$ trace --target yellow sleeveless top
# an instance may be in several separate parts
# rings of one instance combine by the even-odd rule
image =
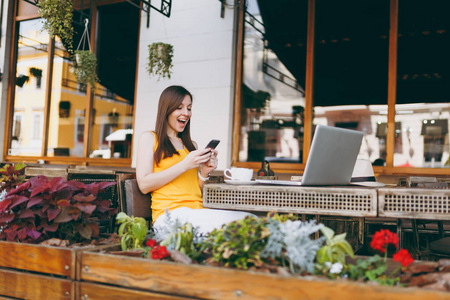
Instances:
[[[198,179],[197,175],[198,169],[194,168],[183,173],[172,181],[151,193],[152,198],[152,202],[151,206],[152,210],[152,218],[153,222],[168,209],[171,210],[181,207],[188,207],[194,209],[198,209],[203,208],[202,203],[202,197],[200,188],[198,184]],[[160,162],[158,167],[154,161],[153,170],[154,173],[160,172],[169,168],[177,163],[182,161],[190,152],[185,148],[182,150],[178,150],[179,155],[174,155],[171,157],[163,158]],[[156,134],[153,131],[155,138],[154,153],[158,145]]]

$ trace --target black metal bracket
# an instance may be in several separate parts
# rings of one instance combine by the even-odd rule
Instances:
[[[149,28],[150,18],[150,9],[152,8],[168,18],[170,18],[171,12],[172,0],[161,0],[161,5],[159,9],[151,4],[151,0],[139,0],[140,4],[142,3],[142,5],[138,5],[130,0],[126,0],[127,2],[140,9],[147,13],[147,28]]]

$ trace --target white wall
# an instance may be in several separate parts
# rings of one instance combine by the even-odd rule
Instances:
[[[218,148],[219,154],[219,162],[218,169],[224,169],[230,165],[231,161],[232,128],[233,116],[234,66],[233,54],[234,42],[234,10],[226,8],[224,19],[220,17],[221,3],[217,0],[185,0],[172,2],[172,10],[170,19],[152,10],[150,14],[150,28],[146,28],[147,18],[146,14],[142,12],[141,19],[139,54],[139,63],[135,119],[134,129],[133,168],[136,164],[137,141],[142,132],[154,129],[155,125],[159,96],[164,89],[171,85],[181,85],[188,89],[193,95],[193,115],[191,121],[191,137],[200,147],[204,147],[213,138],[222,140]],[[148,75],[146,68],[148,53],[148,45],[154,42],[163,42],[172,44],[174,48],[173,71],[171,79],[157,79]]]

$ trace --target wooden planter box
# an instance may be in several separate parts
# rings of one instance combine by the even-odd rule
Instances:
[[[54,300],[62,299],[67,300],[71,299],[73,300],[77,299],[76,292],[76,286],[77,282],[69,279],[64,279],[37,274],[28,273],[23,271],[17,271],[6,269],[0,269],[0,294],[0,298],[5,299],[1,296],[11,297],[15,299],[34,299],[38,300],[47,299],[56,299]]]
[[[79,270],[81,253],[87,250],[109,248],[112,246],[94,246],[69,248],[38,245],[12,242],[0,241],[0,295],[5,296],[23,299],[77,299],[75,292],[76,281],[79,280],[80,274]]]
[[[423,289],[377,286],[368,284],[345,281],[333,281],[312,276],[302,277],[286,276],[197,265],[186,265],[141,258],[127,257],[92,251],[83,251],[81,255],[81,280],[131,288],[135,291],[148,291],[184,297],[192,297],[204,299],[351,299],[362,297],[366,300],[373,299],[419,300],[428,299],[450,299],[450,293],[435,292]],[[81,294],[89,299],[95,295],[96,291],[84,289]]]

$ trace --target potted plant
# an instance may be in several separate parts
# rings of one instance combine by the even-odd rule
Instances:
[[[3,201],[4,197],[5,197],[7,192],[16,187],[17,185],[22,183],[25,179],[24,170],[26,164],[20,163],[16,164],[6,164],[0,168],[0,188],[1,194],[0,201]]]
[[[116,184],[115,182],[106,182],[86,184],[75,181],[66,181],[61,177],[56,177],[49,180],[44,176],[36,176],[9,191],[5,198],[0,204],[0,225],[4,229],[0,233],[0,240],[36,243],[51,238],[56,238],[74,243],[94,238],[99,236],[99,228],[96,219],[104,220],[116,213],[116,209],[110,207],[111,202],[100,197],[99,192],[109,186]]]
[[[0,285],[0,295],[17,298],[36,299],[48,298],[57,299],[74,298],[73,294],[76,280],[79,276],[78,261],[80,257],[79,253],[87,249],[109,247],[113,243],[117,244],[116,237],[112,235],[105,239],[99,239],[99,227],[96,221],[107,219],[116,213],[116,209],[110,207],[112,201],[101,198],[102,191],[115,182],[99,182],[88,184],[76,181],[66,181],[61,177],[55,177],[50,180],[43,176],[36,176],[22,183],[8,192],[0,203],[0,241],[0,274],[0,281],[7,280],[23,280],[27,285],[16,285],[14,289]]]
[[[158,80],[161,78],[168,78],[170,79],[172,71],[173,65],[173,46],[169,44],[159,42],[157,43],[153,43],[148,46],[149,53],[148,60],[147,70],[150,76],[158,76]]]
[[[41,16],[44,20],[43,25],[44,29],[47,30],[51,37],[59,36],[66,46],[68,51],[71,53],[73,48],[73,35],[74,31],[72,23],[73,17],[73,0],[40,0],[37,4]]]
[[[97,59],[94,53],[89,50],[75,50],[75,58],[74,74],[79,82],[85,84],[90,84],[92,90],[95,88],[95,83],[99,81],[97,74]]]

